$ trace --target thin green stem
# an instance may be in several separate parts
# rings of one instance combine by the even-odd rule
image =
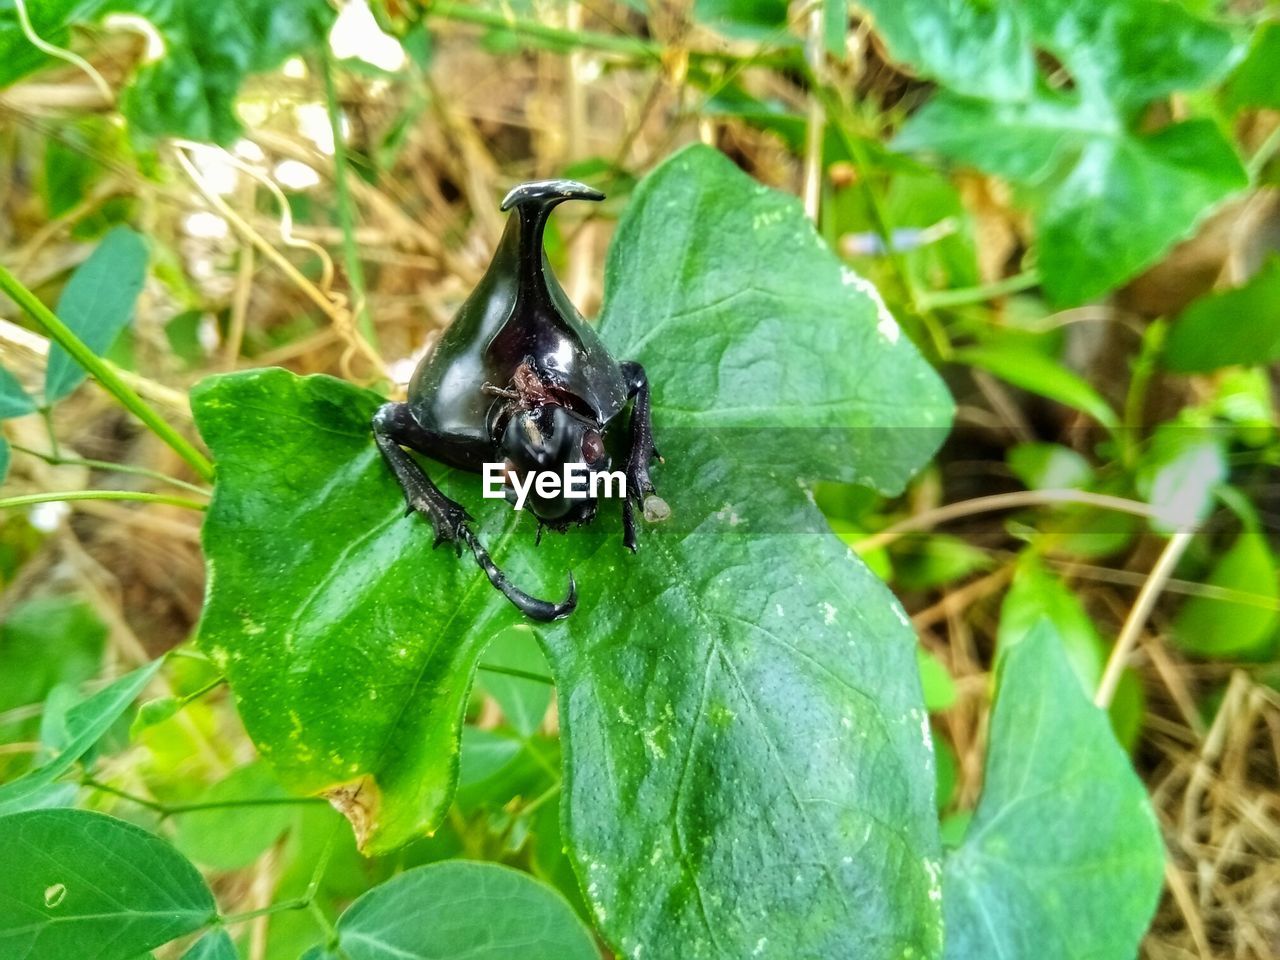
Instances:
[[[527,816],[535,812],[540,808],[559,794],[562,789],[562,782],[558,781],[545,791],[526,805],[520,811],[522,815]]]
[[[195,812],[214,810],[274,806],[299,806],[325,804],[325,799],[314,797],[269,797],[171,804],[144,797],[89,777],[83,777],[80,782],[82,786],[115,796],[158,813],[163,818]]]
[[[527,39],[555,49],[590,49],[659,65],[663,63],[665,48],[660,44],[634,37],[590,31],[571,30],[552,26],[533,20],[509,16],[502,13],[455,2],[437,2],[427,7],[426,16],[514,32]],[[717,62],[733,64],[743,59],[742,55],[724,51],[687,50],[687,55],[692,62]],[[798,58],[793,51],[783,50],[771,57],[754,59],[758,62],[780,66],[794,64]]]
[[[80,490],[41,493],[16,496],[0,499],[0,509],[14,508],[49,502],[60,502],[93,500],[116,501],[131,501],[168,504],[198,511],[205,511],[207,504],[183,497],[136,491],[110,490]]]
[[[1267,137],[1259,148],[1249,159],[1247,167],[1251,181],[1257,181],[1267,164],[1280,148],[1280,125],[1278,125]]]
[[[480,663],[477,668],[483,671],[541,683],[553,686],[555,685],[554,679],[546,675],[507,667]]]
[[[1039,286],[1041,279],[1038,270],[1033,269],[989,284],[920,294],[919,302],[922,307],[929,310],[984,302],[988,300],[1024,291]]]
[[[337,211],[343,242],[343,255],[349,284],[354,295],[357,326],[364,337],[374,349],[378,348],[377,332],[368,309],[364,274],[355,235],[354,205],[348,183],[350,170],[334,77],[334,66],[327,45],[324,45],[321,67],[325,85],[327,110],[334,146],[334,180],[336,188]]]
[[[312,874],[307,887],[302,896],[283,901],[261,908],[220,918],[221,925],[227,926],[264,916],[290,911],[310,908],[315,901],[324,875],[333,853],[335,834],[342,824],[337,824],[330,833]],[[326,921],[327,933],[334,936],[336,932]],[[321,802],[326,802],[317,798],[309,798]]]
[[[1163,321],[1157,320],[1149,325],[1144,331],[1138,356],[1134,362],[1124,404],[1122,430],[1119,438],[1123,463],[1131,468],[1137,463],[1138,441],[1142,431],[1148,386],[1155,371],[1164,342],[1164,335],[1168,325]]]
[[[54,466],[66,465],[83,467],[144,477],[179,487],[204,496],[210,496],[211,492],[205,488],[151,469],[106,461],[74,457],[64,457],[55,449],[46,453],[12,442],[11,447],[15,450],[40,459]]]
[[[0,265],[0,288],[26,312],[121,404],[181,456],[201,477],[210,482],[215,478],[212,464],[196,447],[169,424],[149,405],[107,364],[9,271]]]
[[[44,423],[49,443],[55,457],[59,455],[59,447],[53,417],[52,406],[45,405],[40,408],[39,412]],[[13,445],[15,449],[21,449],[14,445]]]

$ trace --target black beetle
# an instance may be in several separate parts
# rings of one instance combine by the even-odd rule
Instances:
[[[617,362],[568,298],[548,264],[543,247],[544,229],[552,208],[569,199],[603,200],[602,193],[573,180],[547,180],[517,185],[503,200],[501,210],[514,210],[487,271],[411,379],[406,403],[386,403],[375,412],[372,425],[377,445],[404,490],[409,509],[425,515],[435,530],[435,545],[465,542],[493,585],[527,616],[544,622],[564,618],[576,607],[576,585],[570,572],[568,595],[559,604],[534,598],[512,585],[466,524],[473,519],[461,505],[442,494],[403,446],[458,468],[480,473],[485,463],[502,462],[510,500],[512,480],[578,463],[588,475],[609,470],[610,462],[603,433],[634,397],[623,499],[624,546],[636,550],[634,507],[653,491],[648,465],[658,454],[653,442],[648,381],[639,363]],[[571,523],[584,523],[596,516],[597,499],[560,496],[529,498],[538,523],[562,531]]]

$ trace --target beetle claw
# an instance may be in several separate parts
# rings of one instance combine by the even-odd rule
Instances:
[[[565,599],[557,603],[536,598],[515,587],[492,559],[469,528],[464,526],[459,529],[460,536],[470,548],[478,564],[485,573],[492,585],[529,618],[540,621],[549,622],[565,618],[577,607],[576,583],[571,571],[569,575],[569,589]]]

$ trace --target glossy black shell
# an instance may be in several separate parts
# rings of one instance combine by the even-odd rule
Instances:
[[[574,181],[554,180],[523,185],[510,192],[501,209],[514,209],[487,272],[412,377],[408,392],[408,407],[418,424],[440,442],[436,456],[462,468],[479,470],[483,462],[495,460],[496,438],[489,436],[489,409],[501,401],[483,388],[486,383],[498,388],[509,387],[517,367],[526,362],[563,403],[602,427],[624,408],[628,395],[619,365],[564,292],[546,260],[542,234],[553,206],[569,198],[602,199],[596,191]]]

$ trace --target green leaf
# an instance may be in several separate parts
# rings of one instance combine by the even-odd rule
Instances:
[[[1229,141],[1213,122],[1194,118],[1148,133],[1141,123],[1147,106],[1177,90],[1196,90],[1214,81],[1230,64],[1235,45],[1226,30],[1193,17],[1178,5],[1157,0],[1042,0],[1033,4],[1005,0],[981,16],[1001,24],[984,37],[979,24],[957,18],[953,35],[926,33],[933,45],[913,52],[927,68],[944,79],[953,72],[946,53],[967,44],[989,45],[1021,33],[1017,56],[972,60],[970,70],[985,70],[991,62],[1022,65],[1038,46],[1060,61],[1073,86],[1066,91],[1052,89],[1058,76],[1037,77],[1032,84],[986,85],[960,82],[951,90],[943,90],[910,119],[895,142],[900,150],[932,152],[1011,180],[1024,189],[1024,200],[1037,216],[1040,267],[1046,292],[1055,303],[1079,303],[1106,292],[1158,260],[1176,241],[1188,235],[1213,207],[1248,183],[1247,176]]]
[[[955,351],[954,359],[983,369],[1020,388],[1089,414],[1102,425],[1113,430],[1119,428],[1119,419],[1104,398],[1086,381],[1059,362],[1014,341],[983,344]]]
[[[795,43],[795,38],[787,32],[788,6],[786,0],[694,0],[693,13],[698,21],[727,36],[764,40],[771,40],[782,43]]]
[[[37,810],[0,817],[0,847],[6,851],[6,867],[0,874],[0,957],[91,958],[95,960],[127,960],[211,923],[217,913],[213,897],[197,870],[166,842],[136,826],[102,814],[71,810]]]
[[[0,7],[0,82],[0,88],[6,87],[53,61],[48,54],[31,43],[24,32],[17,15],[16,5],[10,0]],[[108,0],[41,0],[25,4],[34,33],[47,43],[65,47],[69,41],[71,23],[82,23],[95,18],[107,4]]]
[[[1223,97],[1230,107],[1237,109],[1247,106],[1251,106],[1280,109],[1280,84],[1276,83],[1275,66],[1280,60],[1280,21],[1272,20],[1261,25],[1254,34],[1249,52],[1226,84]]]
[[[1183,604],[1172,624],[1171,634],[1182,648],[1202,656],[1229,658],[1263,654],[1269,647],[1280,616],[1280,582],[1275,559],[1262,532],[1246,528],[1220,557],[1205,582],[1207,586],[1240,594],[1239,599],[1192,595]]]
[[[238,954],[232,940],[224,929],[216,929],[211,931],[204,936],[184,954],[182,960],[238,960]]]
[[[6,439],[0,435],[0,483],[3,483],[6,478],[10,460],[10,447]]]
[[[920,672],[926,709],[931,713],[947,710],[956,702],[957,694],[954,681],[947,667],[932,653],[922,648],[917,648],[917,664]]]
[[[1065,489],[1086,487],[1092,479],[1093,471],[1088,461],[1080,454],[1068,447],[1050,443],[1023,443],[1010,448],[1007,457],[1008,465],[1016,477],[1029,489]]]
[[[235,870],[249,865],[271,846],[290,825],[298,808],[283,804],[264,804],[259,806],[239,805],[184,813],[179,819],[174,844],[185,855],[197,863],[217,870]],[[263,763],[253,763],[238,769],[216,784],[199,797],[199,802],[217,803],[288,799],[289,795]]]
[[[927,589],[947,584],[963,578],[977,571],[990,568],[992,561],[988,552],[959,538],[944,534],[933,534],[927,537],[898,544],[893,554],[894,584],[905,590]]]
[[[74,690],[96,676],[100,669],[107,629],[88,604],[70,596],[51,596],[33,599],[15,605],[0,623],[0,662],[5,666],[0,672],[0,713],[43,701],[58,687]],[[31,741],[41,729],[41,718],[33,718],[0,726],[0,741]],[[25,769],[28,757],[0,757],[0,779]]]
[[[1034,553],[1026,552],[1019,560],[1013,581],[1001,607],[997,641],[1002,651],[1025,639],[1045,619],[1051,624],[1079,682],[1082,693],[1091,698],[1098,685],[1105,663],[1105,650],[1102,638],[1078,597],[1057,577],[1050,573]]]
[[[1163,532],[1171,532],[1196,526],[1208,516],[1214,504],[1216,490],[1228,477],[1224,436],[1225,431],[1200,423],[1200,413],[1191,407],[1179,419],[1161,424],[1153,433],[1149,447],[1144,452],[1135,474],[1135,485],[1139,493],[1156,511],[1150,522],[1154,528]]]
[[[195,0],[142,0],[137,5],[147,12],[166,41],[166,56],[140,69],[121,99],[121,108],[134,130],[148,136],[178,136],[230,145],[243,129],[235,113],[235,99],[247,75],[275,69],[291,56],[313,52],[325,44],[336,13],[325,0],[295,0],[286,4],[267,0],[240,0],[212,5]]]
[[[44,789],[72,767],[101,737],[125,711],[159,669],[164,660],[156,660],[120,678],[68,712],[67,727],[72,736],[65,748],[51,761],[16,780],[0,786],[0,815],[15,809],[30,795]]]
[[[37,408],[36,403],[23,388],[17,378],[4,367],[0,365],[0,420],[21,416],[34,412]]]
[[[595,524],[534,547],[532,520],[479,498],[477,477],[432,467],[439,483],[478,516],[478,534],[524,589],[556,594],[571,567],[579,582],[580,608],[566,621],[538,630],[557,685],[565,754],[566,837],[590,903],[613,945],[660,959],[709,953],[788,957],[846,952],[852,943],[936,956],[940,941],[934,784],[910,624],[886,588],[832,535],[810,498],[810,482],[828,476],[897,491],[932,453],[951,419],[951,400],[865,281],[850,272],[822,245],[796,201],[759,186],[716,152],[695,147],[671,158],[637,188],[610,252],[602,333],[618,358],[639,360],[650,373],[657,437],[667,461],[654,471],[673,518],[644,530],[638,555],[623,551],[616,511],[605,510]],[[421,518],[404,518],[401,495],[371,441],[368,425],[377,397],[330,379],[266,370],[209,379],[193,393],[196,420],[218,463],[218,482],[204,532],[211,582],[199,641],[228,677],[250,734],[290,788],[333,795],[354,819],[366,850],[387,850],[436,827],[452,793],[462,709],[480,648],[515,616],[469,560],[434,550]]]
[[[553,688],[551,684],[484,669],[488,667],[512,670],[543,677],[549,677],[546,661],[539,648],[533,631],[526,625],[519,625],[503,631],[493,638],[480,661],[482,669],[480,684],[498,703],[506,720],[515,731],[527,738],[539,728],[550,705]]]
[[[1154,911],[1163,881],[1163,845],[1145,790],[1113,736],[1105,715],[1085,698],[1050,624],[1043,622],[1001,656],[983,791],[960,848],[948,855],[945,865],[944,890],[948,959],[1035,957],[1039,960],[1131,960]]]
[[[97,355],[105,353],[132,318],[135,304],[145,280],[148,257],[146,245],[141,236],[126,227],[116,227],[109,232],[90,256],[73,273],[58,302],[56,314]],[[86,373],[61,346],[55,344],[50,347],[45,384],[45,402],[51,405],[66,396],[85,379]]]
[[[1280,258],[1272,257],[1258,273],[1242,286],[1205,297],[1193,302],[1177,319],[1169,333],[1164,356],[1165,366],[1179,372],[1204,372],[1234,365],[1264,365],[1280,360]]]
[[[870,12],[875,30],[882,37],[892,59],[914,65],[929,78],[957,93],[998,98],[1026,96],[1031,92],[1035,73],[1028,27],[1018,8],[1008,3],[974,3],[961,0],[858,0],[858,6]]]
[[[410,869],[364,894],[349,907],[338,921],[339,946],[350,960],[504,960],[519,956],[520,960],[600,960],[591,935],[562,896],[524,873],[492,863],[451,861]]]

